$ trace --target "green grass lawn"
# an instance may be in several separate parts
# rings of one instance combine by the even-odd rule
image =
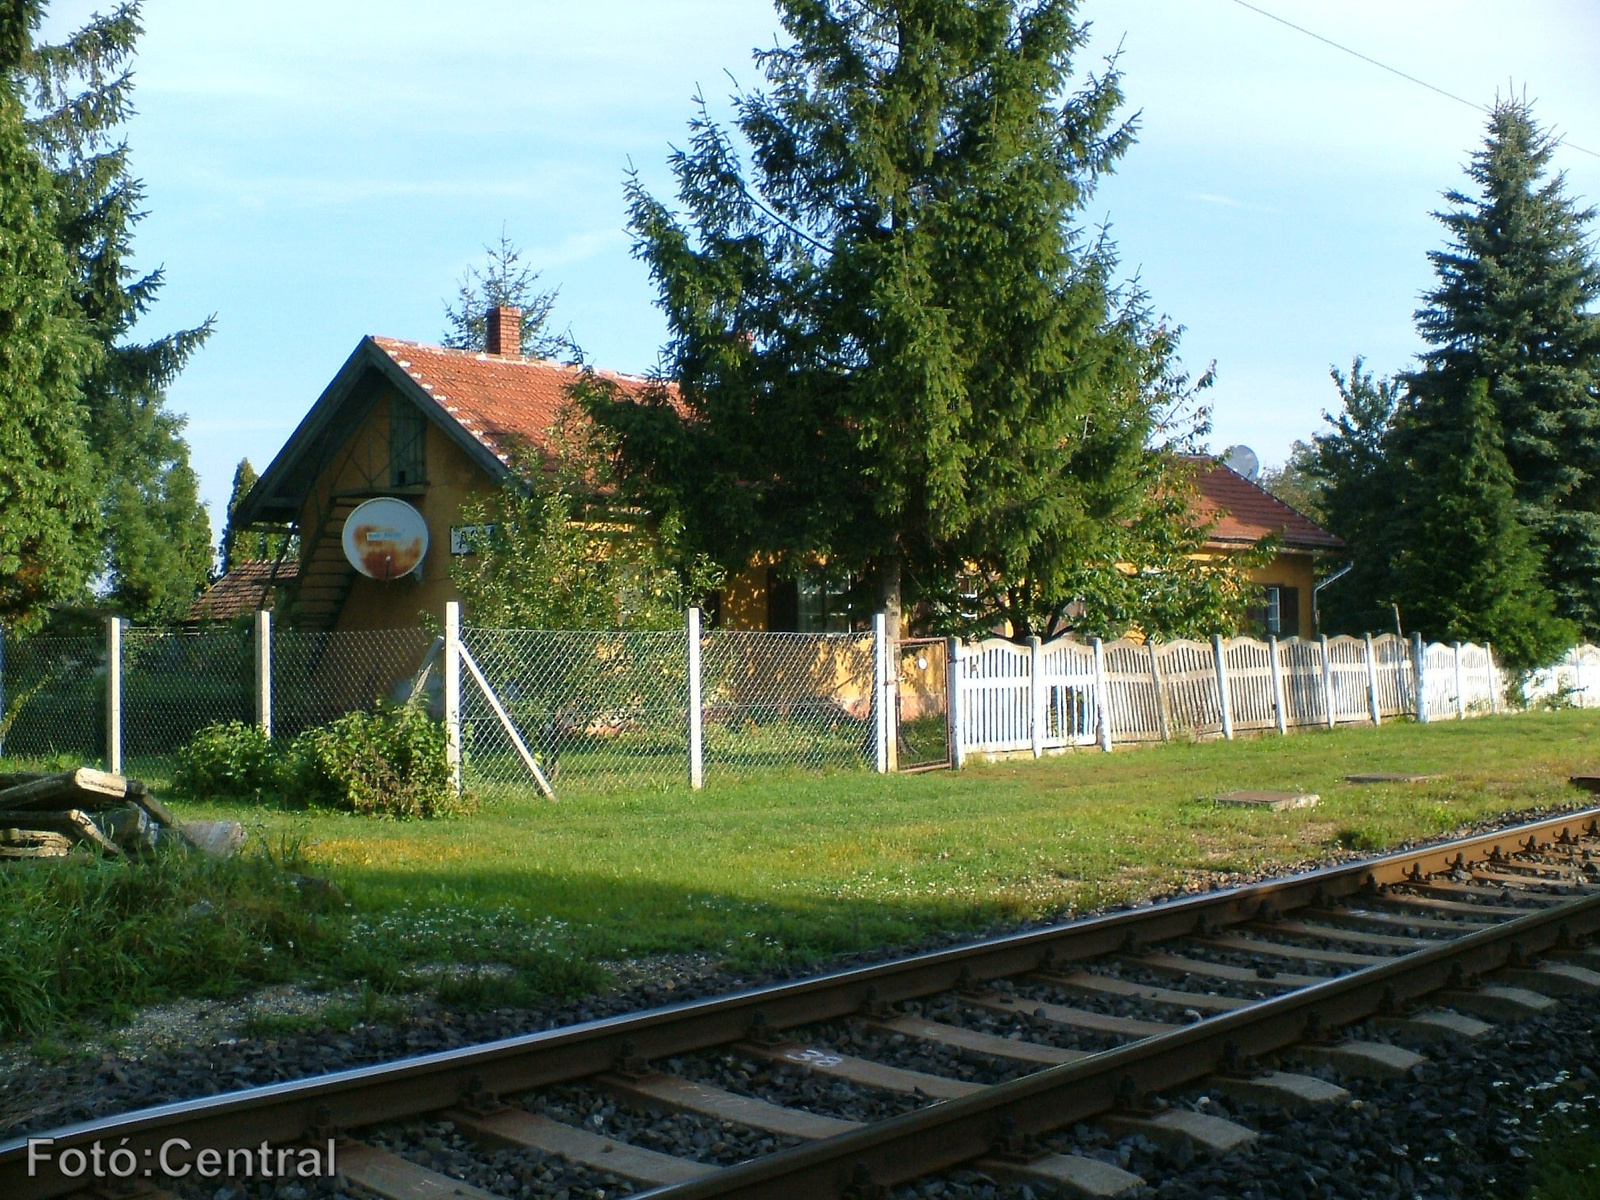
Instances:
[[[702,953],[737,968],[810,963],[853,950],[906,945],[932,934],[974,934],[1008,921],[1086,911],[1238,872],[1287,869],[1344,848],[1372,852],[1507,812],[1589,801],[1566,777],[1600,766],[1600,714],[1570,710],[1420,726],[1409,724],[1067,756],[905,776],[792,773],[678,789],[588,795],[569,787],[555,804],[528,790],[486,793],[476,815],[420,822],[169,799],[182,817],[243,819],[253,830],[251,849],[224,863],[168,852],[151,862],[35,861],[0,868],[0,1036],[92,1031],[88,1023],[178,996],[226,997],[265,983],[297,980],[360,987],[364,1005],[389,992],[425,992],[476,1007],[596,989],[606,979],[596,962],[665,953]],[[1319,808],[1273,813],[1218,807],[1210,797],[1237,788],[1305,789],[1323,796]],[[1407,786],[1348,786],[1345,774],[1378,770],[1439,774],[1437,781]],[[163,788],[165,763],[132,761],[128,771]],[[456,963],[498,963],[496,971],[440,971]]]
[[[1587,799],[1566,783],[1568,774],[1600,766],[1600,713],[1568,710],[1418,726],[1410,724],[1073,755],[909,776],[793,774],[679,790],[540,799],[531,790],[486,794],[476,816],[419,823],[175,801],[184,816],[242,818],[273,838],[300,841],[312,866],[334,878],[373,934],[489,958],[505,938],[589,959],[704,950],[739,965],[805,961],[856,949],[909,942],[933,932],[974,932],[1002,922],[1138,899],[1214,873],[1285,867],[1344,848],[1374,851],[1501,813]],[[1207,798],[1234,788],[1305,789],[1322,795],[1319,808],[1276,813],[1222,808]],[[1343,783],[1345,774],[1374,771],[1439,773],[1440,780],[1418,785],[1358,786]]]

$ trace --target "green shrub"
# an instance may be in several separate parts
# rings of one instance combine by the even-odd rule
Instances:
[[[208,725],[177,751],[173,782],[176,790],[200,798],[250,798],[278,790],[282,784],[281,763],[269,737],[258,728],[237,720]]]
[[[471,811],[471,802],[455,794],[447,759],[444,730],[415,705],[369,713],[355,712],[299,735],[290,748],[285,791],[296,801],[348,810],[359,814],[401,817],[434,817]]]

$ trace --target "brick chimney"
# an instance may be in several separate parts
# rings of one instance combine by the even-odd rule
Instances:
[[[486,320],[486,350],[488,354],[521,357],[521,310],[515,307],[497,306],[489,309]]]

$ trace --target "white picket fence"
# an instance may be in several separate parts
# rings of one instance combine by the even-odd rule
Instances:
[[[1386,634],[1379,637],[1270,640],[1214,637],[1210,643],[1182,640],[1166,643],[1060,641],[1019,645],[998,639],[956,646],[951,676],[954,745],[958,764],[967,755],[1031,751],[1035,756],[1061,748],[1220,735],[1231,739],[1237,732],[1364,723],[1405,715],[1421,720],[1448,719],[1498,711],[1502,704],[1501,682],[1490,648],[1471,644],[1430,644]],[[1600,683],[1600,650],[1569,670],[1587,673],[1582,684],[1566,684],[1568,690]]]
[[[1523,683],[1524,698],[1531,704],[1553,701],[1581,708],[1600,707],[1600,647],[1586,644],[1574,648],[1557,664],[1532,673]]]

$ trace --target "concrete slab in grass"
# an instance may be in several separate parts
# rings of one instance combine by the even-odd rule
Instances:
[[[1569,781],[1572,785],[1584,790],[1595,792],[1600,792],[1600,774],[1579,774],[1569,777]]]
[[[1378,784],[1397,783],[1412,784],[1433,781],[1442,777],[1436,774],[1420,774],[1396,772],[1375,772],[1347,775],[1345,778],[1347,782],[1355,784]]]
[[[1217,802],[1225,805],[1267,809],[1273,811],[1315,807],[1321,798],[1315,793],[1256,790],[1239,790],[1216,796]]]

